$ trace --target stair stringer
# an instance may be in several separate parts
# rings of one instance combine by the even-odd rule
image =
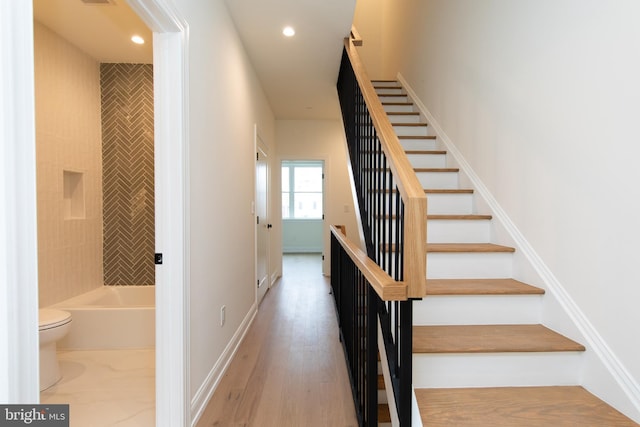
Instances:
[[[640,422],[640,385],[625,367],[558,280],[499,204],[488,189],[416,94],[402,74],[398,73],[397,78],[416,108],[426,119],[432,131],[457,164],[452,166],[460,167],[460,183],[467,179],[470,185],[477,192],[474,202],[479,211],[492,213],[494,219],[491,233],[495,240],[516,248],[513,260],[515,278],[542,288],[546,291],[542,307],[542,320],[545,325],[564,335],[582,343],[587,349],[584,355],[583,369],[580,380],[583,387],[636,422]]]

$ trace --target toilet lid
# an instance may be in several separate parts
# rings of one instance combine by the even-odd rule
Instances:
[[[65,311],[52,309],[39,309],[39,330],[48,329],[60,326],[67,323],[71,321],[71,314]]]

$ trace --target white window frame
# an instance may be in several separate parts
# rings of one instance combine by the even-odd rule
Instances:
[[[289,217],[283,217],[283,221],[316,221],[324,219],[324,214],[325,202],[324,198],[325,182],[325,166],[323,160],[282,160],[280,172],[282,174],[282,167],[290,167],[289,180]],[[294,203],[296,191],[295,190],[295,173],[293,172],[295,168],[302,168],[305,167],[320,167],[322,170],[322,187],[319,193],[322,195],[322,212],[320,217],[316,218],[295,218],[295,208]],[[282,185],[284,182],[284,177],[282,176],[281,189],[280,189],[282,201],[284,201],[284,192]],[[281,202],[281,211],[283,207]],[[313,193],[311,192],[303,192],[306,193]]]

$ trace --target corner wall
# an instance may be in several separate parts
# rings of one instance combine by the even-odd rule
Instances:
[[[225,5],[222,0],[173,0],[179,13],[189,25],[189,69],[188,178],[188,264],[190,335],[189,378],[193,417],[206,403],[247,324],[256,311],[255,259],[254,246],[255,218],[251,208],[254,197],[255,154],[254,147],[254,127],[256,123],[264,141],[273,153],[275,120],[273,114]],[[220,308],[226,305],[226,323],[220,327]]]

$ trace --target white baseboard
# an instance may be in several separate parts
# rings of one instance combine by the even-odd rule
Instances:
[[[253,304],[240,326],[216,363],[211,370],[205,381],[195,394],[191,402],[191,427],[196,425],[203,412],[230,364],[240,344],[245,336],[257,313],[257,306]]]
[[[640,423],[640,384],[629,372],[589,321],[562,285],[504,211],[488,189],[416,94],[404,77],[399,72],[397,78],[418,109],[424,116],[438,138],[455,159],[461,169],[468,177],[476,191],[487,204],[495,218],[515,242],[516,247],[540,277],[549,293],[557,300],[559,306],[564,312],[562,317],[568,317],[583,337],[588,351],[592,351],[601,365],[596,367],[592,357],[587,359],[583,375],[585,388],[636,421]],[[602,367],[609,374],[609,379],[601,378]],[[616,384],[621,393],[610,390],[611,384]],[[625,402],[620,400],[623,394],[629,400]]]
[[[273,271],[270,276],[270,281],[269,288],[273,287],[280,276],[279,276],[277,271]]]
[[[323,251],[323,247],[311,246],[294,246],[288,247],[284,246],[283,249],[283,254],[299,254],[297,253],[304,254],[321,254]]]

